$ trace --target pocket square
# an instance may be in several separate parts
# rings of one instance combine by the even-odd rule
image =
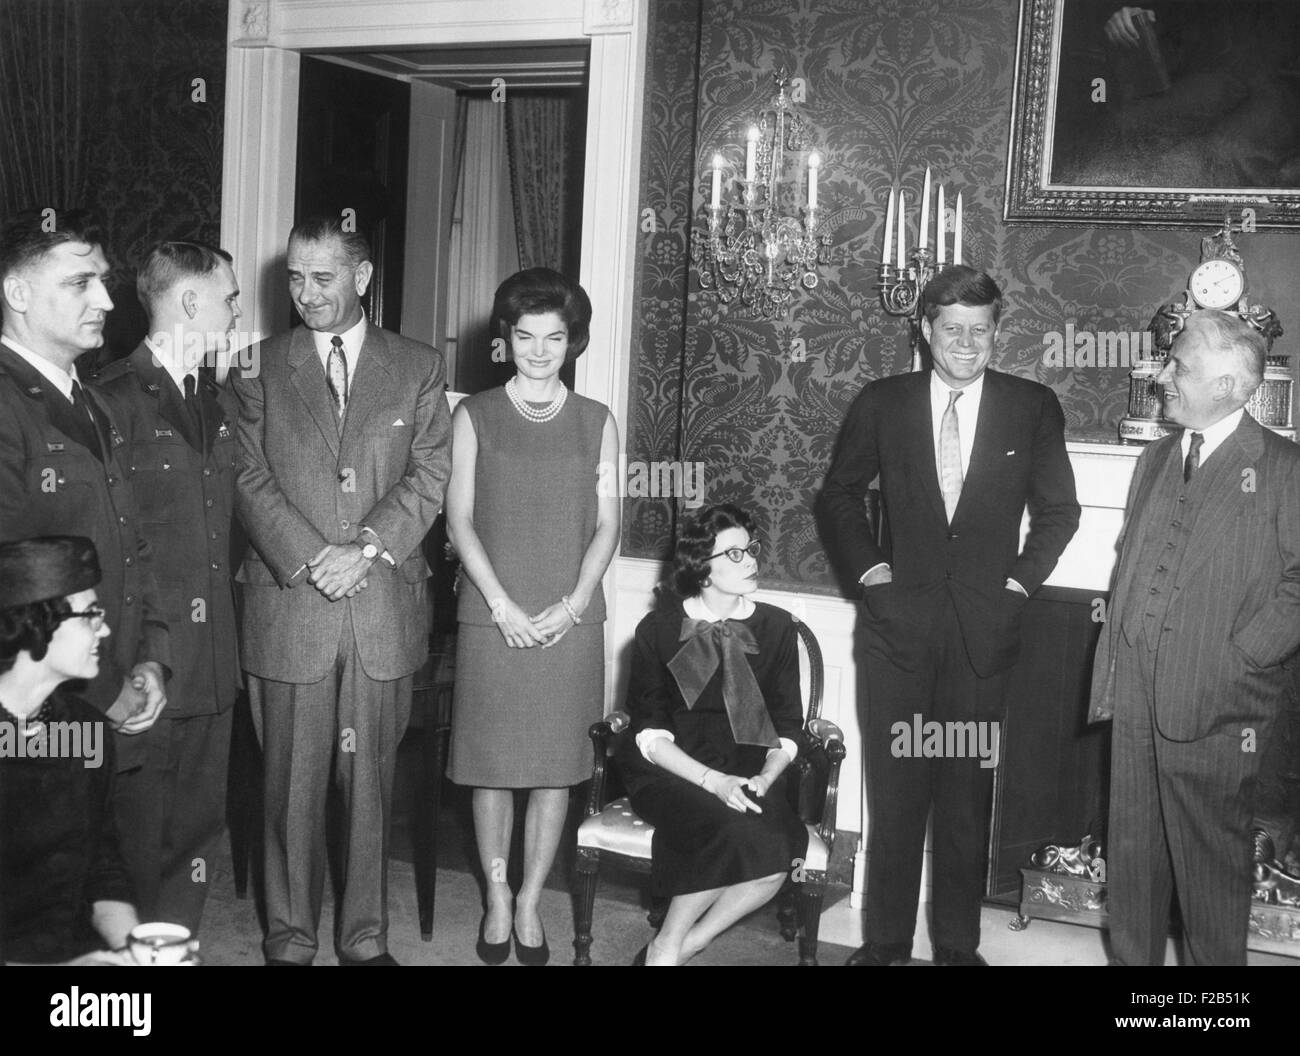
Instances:
[[[400,427],[405,425],[406,423],[399,417],[392,423],[393,427]]]
[[[1011,449],[1006,452],[1006,456],[1011,456],[1015,454],[1015,449]]]

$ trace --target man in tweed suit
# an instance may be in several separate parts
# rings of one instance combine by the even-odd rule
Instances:
[[[442,505],[449,470],[450,426],[442,359],[433,348],[367,324],[360,301],[372,274],[368,244],[360,234],[343,231],[336,216],[299,222],[289,236],[288,269],[291,297],[306,325],[261,344],[254,361],[257,374],[238,378],[240,458],[235,504],[252,543],[236,578],[243,586],[241,653],[265,760],[265,859],[268,929],[263,949],[269,964],[306,965],[314,958],[326,867],[326,798],[332,775],[342,794],[344,889],[335,911],[337,952],[343,965],[396,965],[387,950],[386,857],[395,754],[409,715],[413,674],[426,657],[430,610],[427,566],[419,545]]]
[[[1108,868],[1112,956],[1124,964],[1159,964],[1163,960],[1173,888],[1178,892],[1189,964],[1245,964],[1251,878],[1250,820],[1260,759],[1279,708],[1293,691],[1288,668],[1300,643],[1300,448],[1263,428],[1243,410],[1263,376],[1265,344],[1260,334],[1240,318],[1226,312],[1196,311],[1188,317],[1159,379],[1165,387],[1165,414],[1184,429],[1150,445],[1135,468],[1107,619],[1094,664],[1090,720],[1113,718]]]

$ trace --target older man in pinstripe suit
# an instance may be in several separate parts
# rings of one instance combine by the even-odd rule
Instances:
[[[1263,376],[1264,339],[1236,314],[1199,310],[1188,317],[1162,374],[1166,416],[1184,429],[1151,445],[1138,462],[1131,488],[1108,617],[1095,660],[1090,719],[1113,718],[1109,842],[1109,912],[1113,957],[1124,964],[1159,964],[1163,960],[1172,894],[1176,889],[1185,937],[1185,961],[1195,964],[1245,964],[1251,878],[1249,824],[1261,754],[1280,706],[1294,692],[1290,669],[1300,642],[1300,448],[1261,427],[1243,408]]]

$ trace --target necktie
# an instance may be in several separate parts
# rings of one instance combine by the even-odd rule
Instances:
[[[1200,464],[1200,451],[1204,441],[1204,435],[1193,431],[1187,455],[1185,459],[1183,472],[1184,482],[1188,483]]]
[[[185,406],[201,443],[203,442],[203,420],[201,402],[197,396],[197,388],[195,375],[188,374],[183,378],[184,398]]]
[[[90,435],[95,438],[95,442],[104,448],[108,448],[108,439],[99,420],[85,395],[83,388],[77,380],[73,378],[72,391],[72,407],[89,422],[91,431]]]
[[[90,422],[92,426],[96,425],[96,418],[85,397],[82,387],[78,381],[74,379],[72,383],[72,404],[75,409]]]
[[[949,401],[941,420],[939,442],[940,482],[947,519],[951,522],[959,501],[963,482],[961,454],[958,421],[955,404],[962,394],[960,390],[952,390],[949,396]]]
[[[341,337],[333,335],[331,339],[331,347],[327,362],[327,382],[331,396],[336,405],[338,415],[341,420],[345,413],[348,395],[347,390],[347,363]]]

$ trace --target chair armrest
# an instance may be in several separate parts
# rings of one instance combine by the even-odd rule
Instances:
[[[837,742],[843,749],[844,736],[840,728],[832,721],[820,718],[810,720],[807,724],[807,729],[810,735],[826,750],[832,742]]]
[[[593,764],[592,779],[585,812],[585,816],[591,816],[600,812],[603,802],[609,740],[631,726],[631,717],[626,711],[615,710],[589,728],[588,734],[593,744]]]
[[[836,826],[838,799],[838,785],[841,767],[846,754],[842,730],[832,721],[820,718],[809,720],[806,729],[808,735],[814,740],[816,748],[824,752],[828,763],[826,775],[826,791],[818,833],[829,848],[833,848]]]

